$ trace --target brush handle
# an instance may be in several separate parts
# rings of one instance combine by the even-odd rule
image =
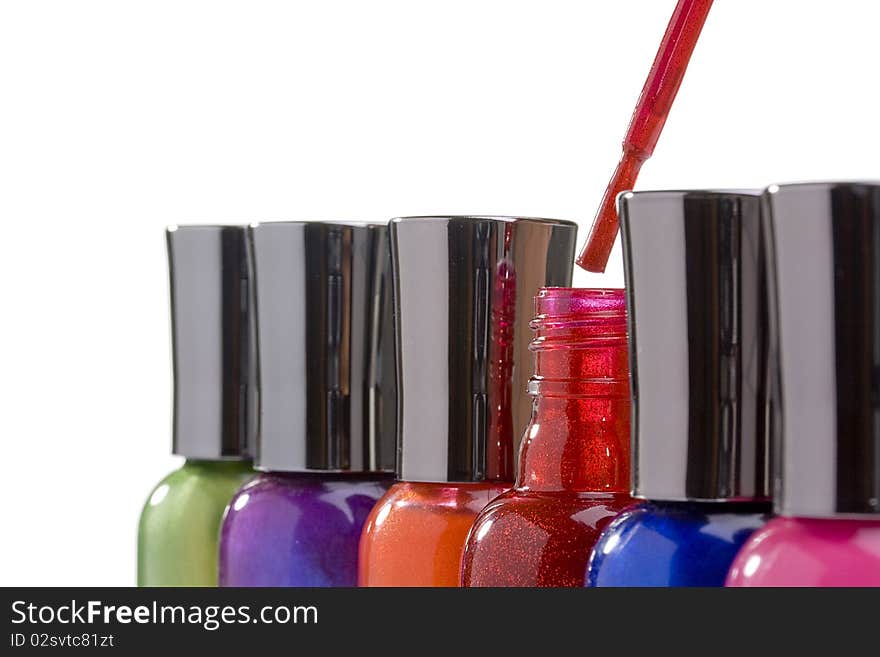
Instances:
[[[712,4],[712,0],[679,0],[674,11],[638,100],[623,143],[624,152],[634,151],[643,161],[651,156],[682,81],[692,54]]]
[[[712,0],[679,0],[668,25],[638,100],[623,142],[623,155],[607,187],[586,243],[577,260],[577,264],[588,271],[600,273],[604,271],[619,229],[615,201],[618,194],[633,188],[642,165],[652,154],[683,78],[692,53],[712,4]]]

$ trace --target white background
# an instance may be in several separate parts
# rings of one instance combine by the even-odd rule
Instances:
[[[0,431],[3,485],[0,585],[133,585],[136,526],[141,505],[151,487],[178,463],[169,455],[171,391],[164,228],[167,224],[282,219],[383,219],[402,214],[447,213],[522,214],[577,219],[584,235],[619,154],[619,143],[675,1],[671,0],[561,1],[526,2],[507,0],[248,2],[6,0],[0,4],[0,213],[3,293]],[[637,188],[736,187],[818,178],[878,178],[878,24],[880,8],[874,1],[717,0],[654,157],[644,168]],[[577,285],[622,285],[618,250],[606,277],[577,274]]]

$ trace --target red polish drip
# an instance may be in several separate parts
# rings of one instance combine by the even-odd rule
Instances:
[[[496,401],[489,414],[489,438],[492,444],[488,451],[486,468],[487,478],[508,481],[513,479],[515,458],[513,443],[514,434],[513,417],[510,411],[514,404],[514,392],[512,388],[515,338],[516,299],[517,285],[516,270],[509,258],[504,258],[497,264],[493,296],[490,330],[490,385],[494,390],[490,397]],[[512,229],[509,224],[505,229],[505,254],[510,251],[512,244]]]
[[[686,70],[693,51],[712,4],[712,0],[679,0],[671,18],[637,103],[624,140],[622,157],[606,189],[586,243],[576,262],[587,271],[600,273],[604,271],[618,231],[618,219],[615,201],[619,193],[633,188],[642,164],[652,155]]]

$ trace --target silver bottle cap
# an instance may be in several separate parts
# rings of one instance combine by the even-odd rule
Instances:
[[[630,361],[633,399],[633,483],[635,496],[662,501],[712,501],[768,499],[770,493],[767,430],[767,321],[765,260],[761,229],[759,192],[698,191],[626,192],[619,199],[629,316]]]
[[[777,513],[789,516],[821,517],[870,515],[880,519],[880,301],[880,184],[834,183],[770,186],[763,196],[774,253],[771,293],[771,325],[778,340],[773,341],[775,427],[778,471],[775,500]]]
[[[390,260],[386,225],[303,222],[258,223],[249,229],[254,275],[257,333],[259,341],[259,416],[256,468],[275,471],[336,471],[349,472],[394,471],[396,406],[390,286]]]
[[[399,400],[398,477],[405,481],[449,482],[512,481],[520,437],[528,422],[533,402],[526,391],[533,363],[528,347],[535,295],[542,286],[570,286],[576,236],[576,224],[564,221],[503,217],[405,217],[391,221],[398,364]]]
[[[193,226],[170,226],[166,234],[169,267],[174,385],[173,453],[194,459],[217,460],[249,459],[251,454],[255,423],[254,344],[251,321],[252,301],[250,293],[245,228],[238,226]]]

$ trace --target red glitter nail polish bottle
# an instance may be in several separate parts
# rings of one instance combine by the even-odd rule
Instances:
[[[514,488],[492,501],[478,516],[468,538],[462,564],[462,585],[471,586],[583,587],[589,554],[602,529],[622,510],[633,502],[630,496],[630,403],[624,290],[545,288],[536,297],[535,337],[530,346],[535,355],[535,374],[528,385],[534,400],[532,416],[521,447],[519,474]]]

